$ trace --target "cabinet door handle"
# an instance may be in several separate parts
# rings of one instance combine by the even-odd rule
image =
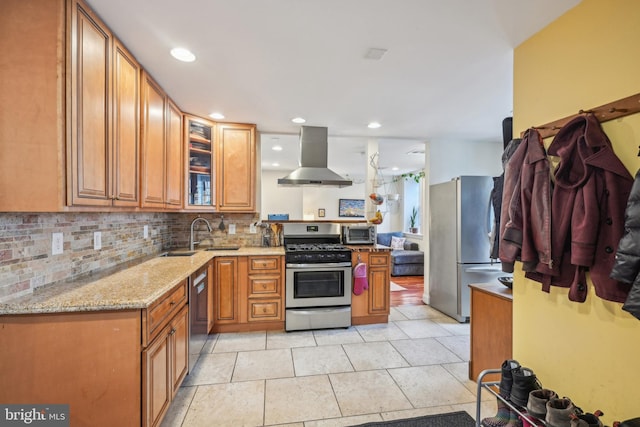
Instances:
[[[169,334],[170,335],[171,335],[175,334],[176,330],[177,329],[173,328],[172,329]]]

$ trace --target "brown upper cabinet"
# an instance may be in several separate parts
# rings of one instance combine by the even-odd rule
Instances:
[[[133,57],[120,42],[115,39],[106,26],[82,3],[72,2],[70,25],[70,121],[67,178],[67,203],[71,206],[138,206],[138,161],[139,117],[138,111],[140,67]]]
[[[67,8],[64,0],[35,0],[26,2],[19,0],[0,1],[0,26],[3,30],[0,45],[4,58],[14,58],[3,67],[0,82],[0,101],[3,106],[0,118],[0,211],[26,211],[41,212],[62,210],[66,204],[66,130],[71,128],[64,122],[69,115],[65,107],[72,108],[65,101],[67,70],[67,57],[65,47],[67,36],[67,10],[71,16],[72,7]]]
[[[255,125],[247,124],[238,124],[222,123],[218,126],[218,145],[217,164],[218,170],[217,193],[218,210],[222,212],[251,212],[256,210],[256,154]]]
[[[173,104],[159,85],[153,80],[149,74],[143,71],[142,78],[141,113],[142,118],[141,135],[141,192],[142,196],[141,207],[145,208],[168,209],[182,209],[182,116],[177,107]]]
[[[210,123],[209,148],[200,146],[204,152],[194,157],[183,145],[190,145],[183,129],[183,114],[102,21],[82,0],[1,0],[0,5],[0,26],[3,30],[0,45],[5,58],[14,58],[9,66],[3,68],[0,83],[0,101],[4,106],[0,121],[0,212],[19,212],[100,211],[188,209],[230,212],[254,212],[256,208],[256,154],[255,125]],[[191,157],[206,158],[208,148],[210,161],[209,170],[197,164],[190,168]]]

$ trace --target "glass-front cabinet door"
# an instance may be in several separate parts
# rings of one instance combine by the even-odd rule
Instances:
[[[214,210],[216,205],[215,188],[215,145],[214,136],[216,135],[214,123],[198,118],[186,115],[185,126],[187,145],[187,171],[185,208],[189,209]]]

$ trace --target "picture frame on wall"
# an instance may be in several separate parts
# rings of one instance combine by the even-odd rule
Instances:
[[[325,217],[325,209],[321,208],[319,209],[318,210],[318,217],[322,218]]]
[[[365,215],[365,199],[339,199],[339,217],[344,217],[363,218]]]

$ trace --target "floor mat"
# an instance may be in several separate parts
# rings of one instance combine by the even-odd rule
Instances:
[[[431,415],[408,419],[394,420],[378,422],[372,422],[358,425],[352,427],[454,427],[475,427],[475,422],[469,414],[463,411],[436,415]]]

